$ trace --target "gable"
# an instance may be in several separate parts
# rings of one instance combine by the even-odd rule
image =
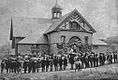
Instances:
[[[81,32],[85,31],[83,32],[87,31],[82,27],[82,24],[75,20],[71,21],[72,20],[70,20],[63,22],[63,23],[59,28],[58,26],[57,31],[66,31],[64,30],[69,31],[80,31],[78,32],[83,31]]]
[[[59,31],[65,30],[70,31],[79,31],[80,33],[80,31],[84,32],[82,31],[87,32],[91,32],[92,34],[92,30],[83,19],[77,12],[76,10],[75,12],[74,12],[69,16],[68,17],[56,30]]]
[[[48,33],[55,31],[64,30],[70,29],[69,28],[70,25],[67,23],[70,22],[76,21],[79,25],[81,28],[82,29],[86,31],[91,33],[95,33],[96,32],[95,29],[92,28],[92,27],[83,17],[78,11],[79,10],[75,9],[73,11],[67,14],[61,18],[59,22],[57,22],[57,24],[52,25],[48,31],[45,32]],[[51,29],[51,30],[50,31],[50,29]]]

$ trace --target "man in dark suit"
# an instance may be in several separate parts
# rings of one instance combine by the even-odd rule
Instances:
[[[42,72],[44,72],[45,71],[46,61],[44,56],[43,59],[41,61]]]
[[[117,51],[113,53],[114,59],[114,63],[118,62],[117,61]]]
[[[59,57],[59,62],[58,60],[60,69],[59,69],[61,72],[62,68],[62,61],[63,63],[62,57]]]
[[[29,60],[26,59],[23,64],[24,72],[25,73],[26,73],[29,65],[28,66]]]
[[[55,71],[58,71],[58,57],[55,56],[53,60],[53,64],[54,64]]]
[[[46,66],[46,72],[48,72],[49,67],[50,63],[49,58],[47,56],[45,64]]]
[[[5,67],[5,60],[2,60],[1,65],[1,72],[2,74]]]
[[[64,68],[62,69],[66,70],[67,64],[67,58],[65,56],[63,62]]]
[[[50,64],[50,71],[53,71],[53,58],[52,56],[49,60]]]
[[[102,61],[103,57],[102,59],[102,53],[100,53],[99,56],[99,61],[101,67],[102,65]]]
[[[71,64],[71,68],[69,69],[73,70],[74,60],[75,55],[74,54],[70,54],[69,59],[69,63]]]

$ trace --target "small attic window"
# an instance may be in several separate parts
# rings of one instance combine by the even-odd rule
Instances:
[[[54,17],[56,17],[56,13],[54,13]]]
[[[57,18],[59,18],[60,17],[60,13],[57,13]]]
[[[70,29],[75,29],[73,30],[80,29],[80,25],[75,21],[71,22],[70,23]]]

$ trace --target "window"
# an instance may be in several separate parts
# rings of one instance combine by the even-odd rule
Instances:
[[[54,18],[56,18],[57,17],[57,13],[54,13]]]
[[[88,44],[88,36],[85,36],[85,43]]]
[[[61,38],[61,42],[64,43],[65,43],[65,39],[66,37],[62,35]]]
[[[70,29],[72,29],[76,30],[80,29],[80,26],[77,22],[73,21],[74,22],[70,22]]]
[[[60,17],[60,13],[57,13],[57,18],[59,18]]]

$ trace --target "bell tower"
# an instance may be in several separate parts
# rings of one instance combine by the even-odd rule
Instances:
[[[56,1],[56,3],[54,7],[52,7],[52,19],[59,19],[62,15],[62,8],[58,5],[57,0]]]

